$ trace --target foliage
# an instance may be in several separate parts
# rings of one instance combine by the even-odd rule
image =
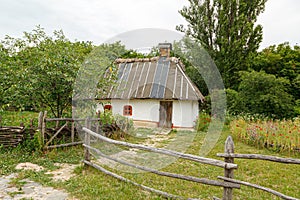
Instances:
[[[199,89],[204,96],[208,95],[209,93],[206,83],[203,77],[204,76],[208,77],[207,74],[209,71],[206,67],[206,63],[208,59],[205,57],[205,53],[202,53],[203,48],[199,47],[199,48],[195,47],[195,44],[193,40],[188,37],[185,37],[179,41],[174,41],[173,44],[173,49],[171,52],[171,56],[176,56],[174,57],[180,58],[180,60],[184,66],[184,68],[185,72],[188,76]]]
[[[14,75],[14,68],[9,65],[9,64],[11,61],[8,51],[6,48],[4,48],[3,44],[0,43],[0,76],[1,80],[0,85],[0,97],[1,95],[0,102],[0,110],[2,110],[5,106],[9,106],[7,100],[6,102],[7,97],[6,95],[7,91],[12,83],[12,81],[10,77]]]
[[[206,49],[217,65],[225,83],[225,88],[237,88],[238,78],[237,72],[248,68],[248,63],[259,47],[259,45],[262,40],[262,25],[255,25],[258,15],[264,11],[266,0],[245,1],[225,0],[205,0],[201,1],[195,0],[189,0],[190,5],[184,7],[179,12],[185,19],[188,24],[187,29],[183,25],[177,26],[177,30],[179,30],[194,38]]]
[[[39,131],[35,131],[37,132],[33,135],[33,139],[29,133],[26,133],[24,141],[23,140],[21,144],[19,144],[17,148],[24,150],[22,151],[35,152],[41,152],[43,147],[43,141],[42,143],[41,133],[40,135]]]
[[[10,82],[9,87],[4,95],[9,98],[7,102],[22,109],[29,107],[39,109],[48,108],[55,117],[61,117],[66,109],[70,109],[71,101],[71,97],[73,89],[73,83],[76,77],[77,72],[81,63],[87,54],[91,51],[92,47],[91,42],[70,42],[65,36],[62,31],[54,31],[53,36],[46,35],[44,29],[38,26],[31,32],[24,32],[23,38],[14,38],[7,36],[2,43],[5,49],[9,54],[11,62],[9,64],[15,72],[6,71],[6,76]]]
[[[195,130],[198,131],[202,132],[206,132],[208,128],[211,121],[211,119],[210,115],[205,112],[200,112],[198,117],[195,122]]]
[[[252,68],[257,71],[264,70],[266,73],[275,75],[277,78],[281,77],[288,80],[290,84],[288,87],[287,92],[292,95],[296,100],[300,99],[300,46],[296,46],[292,47],[287,43],[277,45],[273,45],[269,47],[264,49],[255,57],[251,63]]]
[[[118,114],[114,116],[116,121],[116,123],[120,128],[122,131],[127,132],[132,131],[133,127],[133,120],[130,118],[129,118]]]
[[[276,77],[283,77],[291,81],[296,78],[299,74],[300,66],[300,46],[295,45],[297,46],[292,47],[287,43],[282,43],[282,44],[270,46],[264,49],[260,52],[258,54],[253,60],[251,64],[252,68],[257,71],[263,70],[267,73],[276,75]]]
[[[124,116],[118,114],[114,115],[113,114],[111,111],[106,110],[106,111],[100,113],[99,116],[100,118],[100,122],[102,126],[102,131],[104,131],[105,136],[106,136],[113,139],[124,139],[126,134],[127,133],[133,129],[133,123],[132,119],[130,119]]]
[[[235,115],[237,113],[241,112],[241,109],[239,103],[239,93],[236,91],[232,89],[226,89],[226,97],[227,109],[228,113],[233,114],[231,115]]]
[[[105,112],[101,112],[99,115],[100,121],[102,124],[111,124],[115,121],[114,118],[114,117],[111,111],[107,110]]]
[[[259,72],[253,71],[249,72],[242,72],[241,78],[241,82],[238,89],[238,101],[234,104],[240,106],[239,112],[254,114],[261,114],[269,117],[280,118],[293,117],[294,111],[293,98],[287,91],[289,85],[289,81],[283,78],[277,78],[273,75],[267,74],[262,71]]]
[[[30,111],[19,111],[21,112],[13,111],[0,111],[0,118],[1,118],[0,122],[0,126],[20,126],[20,124],[22,124],[26,127],[28,127],[31,125],[31,121],[33,122],[33,126],[37,127],[37,123],[38,113]]]
[[[117,86],[118,73],[118,65],[114,62],[118,58],[144,57],[144,55],[138,53],[132,50],[127,50],[123,44],[119,41],[111,44],[102,44],[94,48],[86,57],[83,63],[81,68],[79,69],[77,78],[74,86],[73,97],[73,106],[76,111],[75,115],[79,118],[85,118],[94,114],[95,109],[97,102],[93,101],[86,101],[93,99],[106,99],[108,94],[111,90],[112,87]]]
[[[259,148],[266,148],[277,152],[281,152],[285,151],[292,152],[300,151],[300,119],[298,118],[291,120],[281,120],[283,121],[275,120],[268,120],[246,121],[245,119],[239,118],[240,119],[233,120],[230,125],[231,131],[234,137],[243,142],[247,144],[253,145]]]

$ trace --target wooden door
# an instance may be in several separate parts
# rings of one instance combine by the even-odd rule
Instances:
[[[172,127],[172,101],[160,101],[159,118],[159,127],[170,128]]]

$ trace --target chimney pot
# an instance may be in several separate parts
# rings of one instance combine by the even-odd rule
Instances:
[[[158,47],[159,49],[160,57],[170,57],[170,52],[172,49],[172,44],[170,43],[159,43]]]

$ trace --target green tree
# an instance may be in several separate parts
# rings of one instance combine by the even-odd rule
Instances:
[[[259,72],[253,71],[249,72],[241,72],[241,82],[238,89],[238,97],[236,98],[238,102],[234,104],[239,106],[238,110],[241,112],[253,114],[261,114],[269,117],[276,118],[288,118],[293,117],[294,113],[294,100],[292,95],[287,92],[289,85],[289,80],[282,78],[276,78],[274,75],[268,74],[262,71]],[[236,95],[233,91],[232,94]]]
[[[257,71],[264,70],[266,73],[275,75],[277,77],[281,77],[286,79],[290,81],[290,87],[288,88],[288,92],[293,95],[296,100],[300,98],[299,82],[300,66],[300,46],[296,46],[292,47],[287,43],[277,45],[273,45],[264,49],[252,60],[251,65],[252,68]]]
[[[17,39],[10,37],[6,37],[3,43],[10,55],[11,62],[9,67],[16,69],[8,78],[14,82],[10,86],[10,93],[11,97],[10,102],[15,106],[22,108],[26,106],[32,106],[38,109],[49,109],[55,117],[61,117],[65,111],[71,107],[71,103],[73,86],[78,70],[86,55],[92,50],[92,46],[90,42],[70,42],[65,36],[62,31],[54,31],[53,36],[49,36],[45,33],[44,29],[38,26],[36,29],[31,32],[24,32],[24,37],[21,39]]]
[[[102,98],[102,96],[106,94],[115,83],[117,71],[117,67],[114,63],[115,60],[122,57],[123,54],[129,56],[131,51],[126,49],[120,42],[116,42],[111,44],[102,44],[94,48],[85,59],[82,66],[78,72],[78,76],[74,90],[73,96],[73,100],[81,100],[85,101],[88,97],[88,99]]]
[[[184,25],[177,26],[177,30],[181,31],[194,38],[206,49],[218,67],[227,88],[233,88],[237,89],[239,77],[238,71],[247,70],[249,61],[256,52],[262,39],[262,25],[255,25],[258,15],[264,11],[265,4],[267,0],[255,0],[251,1],[247,0],[201,0],[189,0],[190,5],[184,7],[179,12],[186,20],[188,23],[187,27],[182,26]]]
[[[9,74],[9,69],[7,64],[9,57],[7,53],[7,50],[2,46],[4,45],[0,44],[0,81],[0,97],[1,95],[0,102],[0,109],[4,106],[6,97],[6,92],[9,88],[10,83],[7,75]]]

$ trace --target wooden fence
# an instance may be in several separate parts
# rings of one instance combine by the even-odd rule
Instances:
[[[46,112],[41,112],[39,113],[38,122],[38,130],[40,131],[42,144],[43,145],[43,149],[50,149],[62,147],[66,147],[70,146],[79,145],[83,144],[83,141],[76,141],[75,137],[76,129],[75,125],[76,121],[78,126],[79,124],[78,122],[84,121],[83,122],[87,120],[88,119],[83,119],[63,118],[47,118],[47,112],[45,111]],[[59,144],[53,144],[54,141],[56,137],[60,134],[62,134],[62,131],[68,127],[69,127],[70,141],[71,142]],[[53,135],[50,133],[49,128],[50,130],[49,123],[54,122],[55,122],[55,128],[50,129],[55,130]],[[89,123],[94,122],[99,122],[99,118],[94,118],[96,119],[89,119],[88,118]],[[99,123],[94,123],[98,125],[94,126],[97,128],[93,131],[99,132],[96,130],[99,129]]]
[[[234,158],[268,160],[268,161],[285,163],[290,164],[300,164],[300,159],[283,158],[254,154],[234,154],[234,144],[232,139],[229,135],[225,143],[225,152],[216,155],[224,158],[224,161],[187,154],[182,153],[170,150],[129,143],[110,139],[94,132],[89,129],[89,123],[82,129],[85,133],[85,137],[83,146],[85,147],[85,156],[83,161],[86,165],[91,166],[103,172],[116,178],[160,195],[167,198],[176,199],[187,199],[185,198],[162,191],[134,182],[110,171],[92,162],[90,150],[96,152],[100,156],[113,161],[141,170],[155,174],[168,177],[185,180],[218,187],[223,187],[223,200],[233,200],[233,189],[240,189],[241,185],[249,186],[275,195],[283,199],[292,200],[297,200],[297,198],[288,196],[274,190],[254,184],[239,180],[233,179],[234,171],[237,167],[237,164],[234,164]],[[222,168],[224,169],[224,176],[218,176],[217,178],[223,181],[221,181],[184,175],[158,171],[154,169],[130,163],[123,160],[106,155],[99,150],[91,146],[91,136],[111,144],[119,145],[131,148],[149,151],[157,153],[185,159],[196,162]],[[217,197],[212,197],[216,200],[220,198]]]
[[[28,133],[30,136],[30,138],[33,138],[34,132],[35,134],[36,127],[34,127],[32,118],[30,121],[29,127],[25,127],[23,122],[20,123],[20,126],[2,126],[2,116],[0,116],[0,147],[16,147],[25,139]],[[26,133],[25,131],[26,129]]]
[[[24,139],[24,135],[25,127],[23,126],[18,126],[20,127],[14,126],[9,126],[1,127],[0,125],[0,147],[15,147]]]

